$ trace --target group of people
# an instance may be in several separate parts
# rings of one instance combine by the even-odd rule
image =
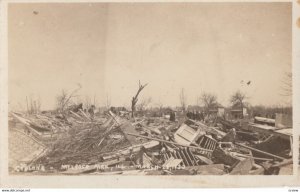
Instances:
[[[190,119],[194,120],[203,121],[204,121],[205,114],[203,113],[205,112],[193,111],[194,112],[188,111],[190,112],[187,112],[186,116]]]
[[[198,111],[189,111],[186,114],[185,113],[186,117],[190,119],[199,121],[203,121],[205,120],[205,116],[206,116],[204,112]],[[169,113],[170,117],[170,121],[175,121],[176,119],[176,113],[173,111],[172,111]]]

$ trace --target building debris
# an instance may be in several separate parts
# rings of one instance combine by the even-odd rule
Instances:
[[[81,174],[93,174],[97,175],[114,174],[169,175],[220,175],[285,174],[289,171],[292,160],[290,150],[292,139],[288,118],[283,115],[278,118],[282,121],[278,123],[274,120],[258,117],[252,122],[247,123],[246,126],[230,122],[222,118],[215,118],[213,123],[205,123],[201,120],[193,120],[188,118],[181,120],[151,117],[137,117],[133,120],[109,111],[104,115],[98,117],[96,113],[85,112],[82,107],[77,110],[71,109],[66,113],[44,113],[38,114],[10,113],[10,160],[10,172],[33,172],[37,173],[44,172],[58,174],[76,175]],[[280,128],[274,126],[280,124]],[[25,148],[26,150],[19,150]]]

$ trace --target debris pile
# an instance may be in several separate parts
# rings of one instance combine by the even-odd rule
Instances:
[[[207,124],[200,120],[193,120],[186,117],[182,120],[167,119],[160,117],[151,117],[127,118],[119,116],[110,111],[104,116],[91,115],[79,109],[69,111],[63,114],[51,113],[38,114],[32,115],[17,113],[10,113],[10,133],[21,132],[26,140],[30,139],[39,142],[42,148],[32,149],[30,158],[23,159],[19,156],[13,155],[17,158],[11,166],[10,172],[44,172],[58,174],[132,174],[155,175],[223,175],[227,174],[234,175],[265,174],[288,174],[284,167],[291,165],[292,159],[290,147],[292,140],[278,130],[258,131],[252,127],[259,126],[249,123],[245,127],[228,121],[222,118],[215,118],[213,123]],[[16,152],[16,146],[22,144],[11,143],[9,149]],[[11,142],[18,139],[16,135],[12,135]],[[268,123],[274,123],[265,119],[261,119]]]

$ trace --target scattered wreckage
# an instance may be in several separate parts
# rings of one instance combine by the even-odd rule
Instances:
[[[71,111],[64,114],[48,113],[31,115],[14,112],[10,113],[9,142],[10,173],[15,174],[26,172],[40,174],[64,174],[68,175],[79,174],[86,174],[103,175],[107,174],[160,175],[250,175],[273,174],[291,174],[292,160],[292,139],[291,128],[282,127],[279,129],[271,126],[276,122],[266,119],[256,118],[256,122],[244,125],[236,124],[221,118],[217,118],[212,127],[200,121],[188,119],[177,121],[170,121],[164,118],[143,118],[128,119],[118,116],[110,111],[104,116],[92,116],[80,109],[75,112]],[[257,122],[264,122],[270,125],[262,125]]]

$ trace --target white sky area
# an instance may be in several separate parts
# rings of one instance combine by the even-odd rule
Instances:
[[[111,99],[111,106],[130,106],[131,99],[138,89],[138,81],[150,84],[141,92],[140,99],[151,97],[153,106],[161,102],[165,106],[180,106],[179,96],[180,90],[184,88],[188,105],[196,105],[196,98],[204,92],[210,92],[216,94],[221,104],[228,106],[230,97],[234,91],[240,90],[249,96],[249,102],[253,105],[284,105],[289,98],[281,96],[282,90],[282,81],[286,72],[291,72],[292,33],[291,26],[291,3],[108,3],[59,3],[53,4],[45,3],[37,4],[10,4],[8,9],[9,97],[9,107],[13,110],[26,108],[26,98],[39,98],[43,109],[53,109],[55,105],[55,98],[64,88],[70,92],[77,87],[78,82],[82,85],[78,100],[84,101],[86,97],[96,98],[98,105],[104,105],[107,96]],[[251,81],[250,86],[246,85],[247,81]]]

